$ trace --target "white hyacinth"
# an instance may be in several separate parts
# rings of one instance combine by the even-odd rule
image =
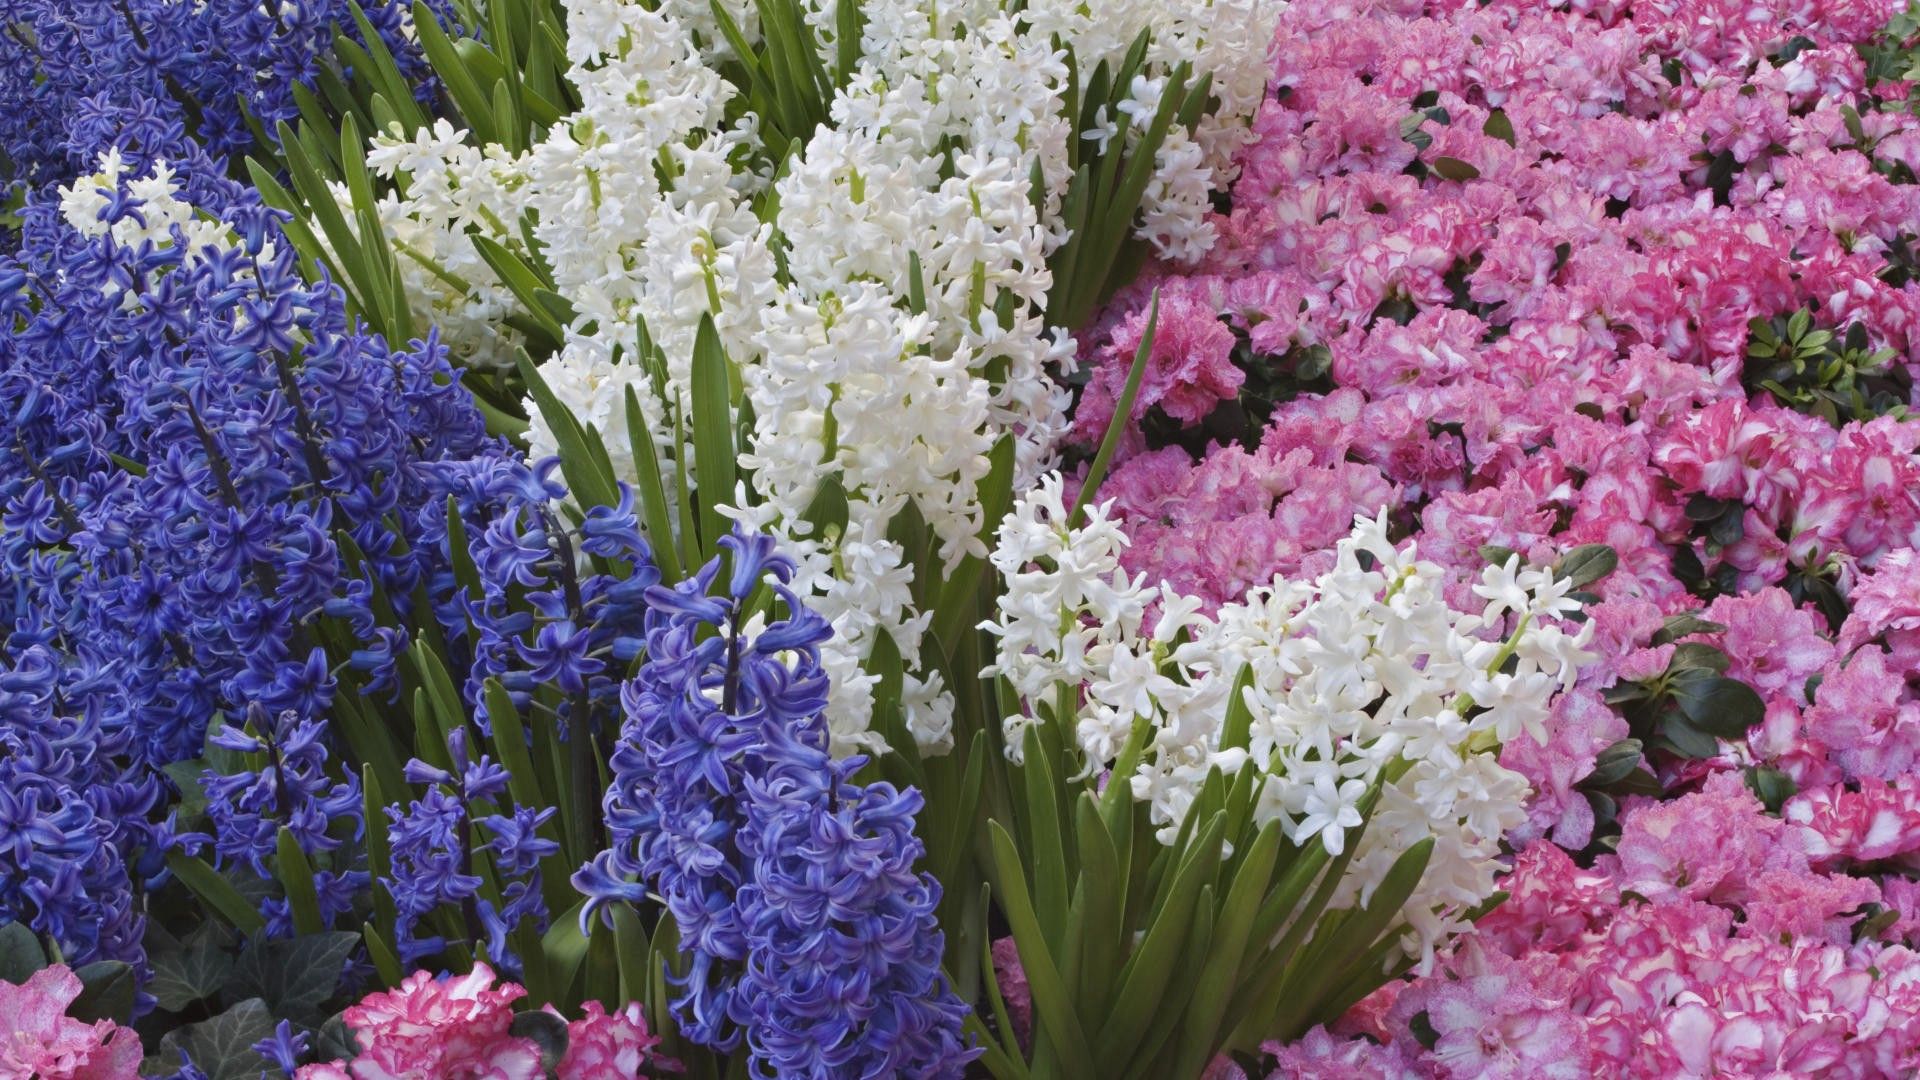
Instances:
[[[1498,763],[1498,746],[1517,737],[1543,738],[1552,698],[1586,661],[1590,623],[1571,633],[1557,621],[1572,608],[1565,579],[1516,563],[1487,568],[1475,593],[1487,602],[1479,611],[1455,612],[1442,598],[1443,570],[1387,538],[1385,518],[1358,518],[1330,570],[1312,582],[1275,581],[1206,617],[1195,600],[1127,575],[1119,561],[1127,537],[1096,505],[1071,526],[1059,478],[1051,477],[1019,502],[1001,526],[993,561],[1007,584],[990,630],[999,640],[994,672],[1011,683],[1024,708],[1005,720],[1007,753],[1018,758],[1026,727],[1051,721],[1068,724],[1088,776],[1111,769],[1140,717],[1151,726],[1146,750],[1127,782],[1170,843],[1211,770],[1261,770],[1255,821],[1279,820],[1294,844],[1322,843],[1331,855],[1345,851],[1369,789],[1381,791],[1332,906],[1336,909],[1363,905],[1405,850],[1430,836],[1436,846],[1419,887],[1406,904],[1410,953],[1425,956],[1495,889],[1501,835],[1524,819],[1527,781]],[[1244,669],[1249,730],[1243,746],[1221,746],[1231,694]]]
[[[1003,442],[1012,453],[1015,491],[1053,467],[1070,397],[1055,375],[1072,370],[1073,340],[1044,324],[1051,254],[1069,239],[1060,212],[1073,173],[1067,44],[1085,76],[1100,62],[1119,63],[1141,29],[1152,30],[1151,47],[1112,137],[1136,141],[1160,90],[1183,59],[1211,74],[1216,110],[1162,146],[1136,231],[1166,256],[1195,257],[1212,243],[1207,198],[1224,184],[1264,85],[1265,57],[1246,43],[1271,39],[1276,7],[1253,0],[1129,0],[1094,11],[1066,0],[861,0],[858,61],[828,105],[828,120],[782,162],[756,157],[760,125],[719,70],[737,59],[706,0],[567,0],[566,78],[582,103],[521,155],[479,145],[444,121],[407,139],[377,136],[367,162],[398,189],[378,207],[420,322],[437,324],[454,352],[476,367],[508,364],[524,339],[500,319],[520,305],[472,243],[482,235],[530,262],[542,259],[576,318],[539,370],[559,402],[600,435],[616,473],[631,481],[643,457],[629,447],[625,395],[634,390],[661,467],[692,471],[673,432],[688,421],[695,334],[711,317],[754,419],[741,458],[748,485],[728,512],[777,534],[800,559],[803,597],[833,620],[838,635],[826,650],[838,752],[881,746],[871,727],[873,680],[862,669],[884,637],[903,659],[906,726],[926,753],[950,746],[952,700],[920,648],[929,620],[912,598],[921,549],[904,550],[896,533],[908,510],[923,524],[939,567],[986,555],[980,489]],[[832,61],[842,0],[804,0],[801,11]],[[829,484],[845,499],[845,526],[821,536],[806,512]],[[749,42],[760,33],[752,0],[722,3]],[[533,409],[532,452],[554,453],[556,441]],[[665,362],[656,372],[642,353],[643,330]]]

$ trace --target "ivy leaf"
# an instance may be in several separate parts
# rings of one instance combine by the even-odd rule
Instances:
[[[33,974],[47,965],[47,957],[37,936],[25,923],[11,922],[0,927],[0,981],[22,985]]]
[[[239,1003],[211,1019],[169,1032],[161,1041],[154,1057],[160,1061],[162,1070],[178,1069],[183,1055],[211,1080],[257,1080],[268,1063],[252,1048],[254,1044],[272,1036],[275,1022],[265,1003],[255,997]]]
[[[357,1040],[341,1014],[328,1019],[319,1029],[314,1037],[313,1052],[316,1060],[325,1061],[349,1060],[359,1055],[360,1049]]]
[[[1575,590],[1598,581],[1610,574],[1618,566],[1618,556],[1610,546],[1603,544],[1587,544],[1575,547],[1559,560],[1554,567],[1555,576],[1568,580]]]
[[[334,995],[349,955],[361,936],[352,931],[336,931],[277,941],[256,939],[244,950],[236,966],[228,996],[262,999],[276,1015],[310,1027],[318,1026],[327,1014],[321,1007]]]
[[[1764,717],[1765,703],[1754,690],[1742,682],[1719,675],[1707,668],[1693,668],[1678,672],[1668,687],[1674,701],[1688,722],[1700,731],[1730,739],[1739,738]]]
[[[131,1024],[135,993],[135,979],[130,965],[121,961],[99,961],[82,966],[74,972],[82,984],[82,990],[69,1006],[68,1014],[88,1024],[108,1019],[121,1024]]]
[[[196,931],[180,948],[157,952],[152,956],[153,976],[146,987],[162,1009],[178,1012],[195,1003],[214,996],[226,983],[233,973],[235,958],[216,937]],[[219,925],[210,921],[202,924],[203,928],[215,928]]]
[[[561,1017],[547,1011],[532,1011],[516,1014],[509,1026],[509,1035],[530,1039],[539,1046],[543,1068],[556,1069],[566,1053],[569,1039],[567,1024]]]
[[[1441,156],[1429,163],[1433,172],[1445,179],[1460,182],[1477,178],[1481,175],[1478,169],[1470,163],[1460,159],[1448,156]]]

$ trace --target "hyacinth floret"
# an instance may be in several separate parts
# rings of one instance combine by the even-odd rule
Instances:
[[[249,707],[245,729],[229,725],[209,735],[209,745],[226,751],[260,756],[261,767],[224,773],[210,768],[201,775],[215,852],[222,864],[241,864],[264,879],[273,876],[266,861],[275,853],[280,832],[286,829],[308,860],[330,859],[347,839],[360,840],[364,826],[361,789],[355,776],[336,778],[329,774],[328,724],[322,719],[305,719],[290,707],[271,719],[267,709],[257,702]],[[350,912],[355,897],[370,883],[370,875],[363,870],[342,869],[322,862],[313,874],[323,922]],[[260,902],[270,936],[292,933],[291,908],[283,897],[267,897]],[[202,838],[184,834],[177,841],[191,845]]]
[[[421,921],[444,904],[459,908],[475,943],[484,941],[487,956],[507,970],[518,974],[521,962],[509,947],[507,937],[529,919],[536,930],[545,930],[547,911],[541,892],[540,860],[558,852],[559,844],[538,835],[538,830],[557,813],[553,808],[516,807],[510,814],[483,813],[506,794],[509,778],[505,769],[485,755],[471,756],[465,728],[450,733],[447,740],[450,769],[412,758],[403,769],[408,782],[429,785],[427,792],[406,806],[394,805],[386,808],[392,874],[381,881],[396,903],[396,946],[403,962],[411,964],[446,947],[445,937],[417,933]],[[489,857],[502,887],[498,903],[481,894],[483,881],[473,859],[477,853]]]
[[[863,758],[834,759],[828,751],[827,680],[817,653],[832,628],[787,588],[794,568],[767,537],[736,532],[722,541],[729,567],[720,589],[723,559],[715,558],[683,583],[649,589],[645,664],[622,691],[627,713],[604,806],[612,845],[573,879],[588,898],[588,922],[608,904],[658,901],[674,919],[689,963],[672,1004],[683,1031],[695,1041],[727,1051],[745,1044],[755,1076],[958,1077],[973,1055],[960,1031],[966,1011],[939,970],[943,941],[935,915],[940,889],[931,876],[912,871],[925,848],[911,833],[920,793],[851,782]],[[786,614],[770,622],[756,610],[755,599],[771,595]]]

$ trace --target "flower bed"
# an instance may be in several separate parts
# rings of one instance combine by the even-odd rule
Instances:
[[[1920,1066],[1920,689],[1920,430],[1909,417],[1919,342],[1920,16],[1888,4],[1533,4],[998,0],[430,0],[412,5],[0,2],[0,1072],[0,1077],[1000,1077],[1899,1075]]]
[[[1140,336],[1148,289],[1159,291],[1161,319],[1126,443],[1104,492],[1134,541],[1122,565],[1222,603],[1272,575],[1313,572],[1351,514],[1387,506],[1400,534],[1450,570],[1457,595],[1489,559],[1548,561],[1579,544],[1608,544],[1620,565],[1591,587],[1596,660],[1556,703],[1546,744],[1511,743],[1501,758],[1534,786],[1505,903],[1435,972],[1372,997],[1334,1029],[1384,1046],[1316,1034],[1282,1056],[1301,1075],[1561,1076],[1899,1072],[1917,1051],[1911,969],[1915,650],[1917,429],[1906,419],[1920,292],[1911,281],[1916,152],[1904,20],[1884,5],[1491,5],[1341,5],[1302,0],[1280,19],[1274,82],[1213,251],[1194,268],[1149,275],[1102,317],[1100,359],[1075,419],[1082,439],[1101,431]],[[1717,693],[1716,671],[1755,693]]]

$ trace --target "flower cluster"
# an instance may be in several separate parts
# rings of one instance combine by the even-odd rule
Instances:
[[[4,500],[9,725],[23,751],[7,767],[34,773],[8,786],[21,799],[16,828],[31,830],[60,815],[67,846],[103,832],[121,865],[159,874],[152,817],[164,801],[163,765],[200,756],[211,717],[261,707],[287,737],[321,749],[313,728],[352,679],[317,653],[305,620],[323,611],[345,611],[371,622],[374,590],[404,597],[434,564],[420,534],[395,506],[433,500],[427,461],[492,453],[477,416],[431,341],[402,352],[348,329],[335,292],[305,285],[271,218],[202,154],[174,162],[110,150],[97,173],[27,207],[20,258],[0,264],[0,379],[17,405],[0,424],[0,500]],[[97,936],[127,933],[119,917],[86,918],[55,931],[51,921],[69,900],[119,911],[130,901],[91,872],[63,874],[21,915],[82,962],[95,957]],[[264,837],[257,818],[222,834],[231,853]],[[94,866],[94,854],[70,850],[72,865]],[[98,954],[137,960],[125,943]],[[223,801],[253,819],[263,807],[235,803]],[[99,827],[77,820],[92,805]]]
[[[0,171],[0,190],[15,180],[34,186],[68,177],[92,165],[98,154],[125,139],[130,131],[181,125],[213,155],[223,157],[253,146],[250,122],[268,129],[299,116],[295,90],[315,91],[337,33],[387,50],[414,76],[427,74],[411,42],[410,5],[393,0],[375,0],[359,6],[375,35],[365,40],[345,0],[323,0],[269,5],[243,0],[207,0],[191,4],[149,0],[76,5],[59,0],[10,0],[0,11],[0,33],[8,42],[0,61],[0,156],[13,172]],[[430,9],[443,16],[452,10],[447,0],[429,0]]]
[[[415,936],[420,919],[447,903],[465,912],[473,940],[486,942],[486,954],[512,972],[519,960],[510,953],[505,939],[527,919],[538,932],[546,928],[546,908],[541,892],[540,861],[559,850],[559,844],[538,834],[541,827],[557,813],[554,808],[515,807],[510,815],[475,812],[503,796],[509,780],[505,770],[484,756],[470,758],[464,728],[448,735],[448,769],[415,759],[407,763],[405,776],[410,782],[431,785],[426,795],[405,807],[388,807],[391,875],[381,880],[398,908],[395,943],[404,964],[442,951],[445,939]],[[490,858],[499,897],[481,897],[482,879],[475,871],[475,857]],[[483,829],[484,841],[474,834]]]
[[[0,983],[0,1075],[45,1080],[126,1080],[136,1076],[142,1057],[141,1041],[133,1029],[106,1020],[89,1023],[68,1016],[68,1009],[82,992],[81,980],[64,964],[41,968],[21,984]]]
[[[541,1046],[533,1039],[511,1033],[512,1004],[526,994],[524,988],[510,983],[495,988],[495,973],[481,962],[466,976],[435,979],[428,972],[416,972],[392,990],[372,994],[342,1013],[360,1048],[351,1060],[302,1066],[292,1072],[299,1080],[386,1080],[392,1078],[486,1077],[495,1080],[537,1080],[550,1075],[542,1062]],[[651,1035],[637,1005],[610,1014],[597,1002],[587,1002],[580,1018],[565,1024],[567,1048],[552,1074],[563,1080],[630,1080],[678,1071],[678,1064],[655,1053],[658,1038]]]
[[[327,726],[322,720],[304,719],[289,709],[272,722],[257,701],[250,707],[246,729],[224,728],[209,735],[208,745],[234,753],[260,755],[260,767],[224,773],[208,769],[201,778],[218,859],[243,865],[262,878],[270,878],[269,860],[275,855],[281,830],[287,830],[307,859],[360,840],[363,827],[362,794],[353,776],[336,780],[328,772]],[[329,923],[350,911],[359,892],[369,883],[369,875],[361,870],[323,868],[313,875],[322,921]],[[261,902],[269,934],[284,935],[291,931],[290,911],[284,898],[271,897]],[[324,665],[324,656],[315,651],[308,663]]]
[[[793,563],[775,552],[770,539],[736,533],[723,542],[731,562],[722,592],[712,591],[723,570],[718,558],[676,587],[653,588],[644,665],[624,692],[628,708],[604,808],[613,846],[577,875],[574,883],[591,898],[585,919],[609,903],[649,904],[656,896],[674,920],[687,958],[673,1006],[685,1036],[727,1050],[744,1042],[757,1076],[889,1075],[956,1078],[969,1057],[960,1030],[966,1007],[949,990],[939,965],[944,939],[934,918],[939,886],[912,868],[924,849],[911,830],[919,793],[850,781],[862,759],[833,760],[827,749],[826,680],[816,651],[831,629],[789,589]],[[756,591],[770,587],[787,614],[773,621],[749,605]]]
[[[1069,237],[1062,206],[1078,154],[1066,45],[1083,71],[1120,64],[1141,31],[1152,31],[1118,115],[1099,118],[1098,144],[1141,140],[1175,69],[1184,63],[1212,73],[1210,108],[1166,137],[1144,189],[1140,235],[1169,256],[1192,258],[1214,241],[1206,200],[1224,181],[1265,77],[1262,56],[1237,45],[1270,34],[1271,6],[1247,1],[1111,4],[1096,20],[1078,5],[880,0],[859,5],[859,39],[815,130],[790,132],[796,152],[766,146],[726,69],[736,46],[702,5],[570,0],[566,80],[581,104],[522,155],[478,145],[452,126],[375,138],[369,164],[399,187],[379,211],[410,285],[465,353],[483,364],[509,355],[517,339],[495,319],[513,299],[474,238],[551,267],[554,289],[578,317],[540,371],[560,401],[605,440],[618,475],[633,478],[641,468],[691,469],[677,429],[691,425],[691,367],[703,319],[736,366],[754,421],[740,462],[751,474],[741,492],[703,492],[758,529],[776,533],[798,561],[795,587],[837,630],[821,653],[832,680],[835,752],[884,749],[873,723],[875,678],[864,667],[877,647],[897,649],[907,667],[899,696],[920,751],[951,749],[953,697],[932,657],[921,655],[931,617],[915,579],[983,553],[987,511],[978,496],[1004,443],[1024,484],[1051,465],[1069,396],[1050,374],[1071,368],[1071,343],[1041,315],[1053,278],[1047,261]],[[840,52],[831,5],[802,5],[825,50]],[[629,446],[625,396],[634,392],[655,446]],[[558,445],[540,417],[531,440],[541,454]],[[930,547],[900,532],[929,529]]]
[[[1112,418],[1156,288],[1161,318],[1106,496],[1132,543],[1119,565],[1225,611],[1270,577],[1325,573],[1353,514],[1381,509],[1446,573],[1436,587],[1456,605],[1470,599],[1489,559],[1547,564],[1583,545],[1608,544],[1619,560],[1585,605],[1594,651],[1547,717],[1545,740],[1505,743],[1499,757],[1537,790],[1508,841],[1525,849],[1481,940],[1399,995],[1386,992],[1339,1029],[1393,1040],[1387,1049],[1318,1034],[1281,1054],[1282,1074],[1560,1075],[1794,1071],[1873,1076],[1912,1052],[1900,1024],[1904,925],[1903,827],[1913,816],[1913,617],[1916,426],[1906,418],[1920,299],[1905,235],[1920,193],[1901,50],[1913,29],[1880,4],[1650,6],[1435,3],[1365,8],[1301,1],[1281,15],[1272,86],[1212,250],[1198,266],[1154,273],[1116,300],[1091,331],[1099,350],[1074,422],[1090,442]]]
[[[1101,507],[1087,507],[1085,524],[1073,525],[1055,476],[1021,501],[1002,526],[993,559],[1008,583],[991,630],[1000,641],[996,673],[1012,683],[1025,709],[1006,720],[1008,753],[1018,754],[1026,727],[1042,720],[1069,725],[1089,774],[1112,768],[1138,722],[1151,725],[1146,751],[1126,781],[1171,842],[1211,771],[1259,770],[1255,821],[1280,819],[1296,846],[1317,842],[1338,856],[1363,819],[1362,804],[1379,799],[1349,871],[1331,900],[1335,909],[1357,905],[1383,881],[1402,852],[1431,836],[1435,853],[1406,908],[1414,952],[1427,958],[1494,889],[1502,836],[1525,819],[1526,779],[1496,760],[1501,745],[1545,742],[1550,698],[1576,677],[1592,627],[1563,628],[1571,582],[1548,571],[1518,569],[1518,557],[1482,573],[1477,611],[1457,613],[1442,599],[1443,570],[1388,541],[1384,519],[1360,519],[1336,548],[1333,567],[1310,583],[1277,579],[1206,617],[1199,599],[1149,585],[1120,567],[1126,538]],[[1236,704],[1248,714],[1248,729],[1237,737],[1226,728]],[[1075,712],[1056,715],[1063,693]]]

